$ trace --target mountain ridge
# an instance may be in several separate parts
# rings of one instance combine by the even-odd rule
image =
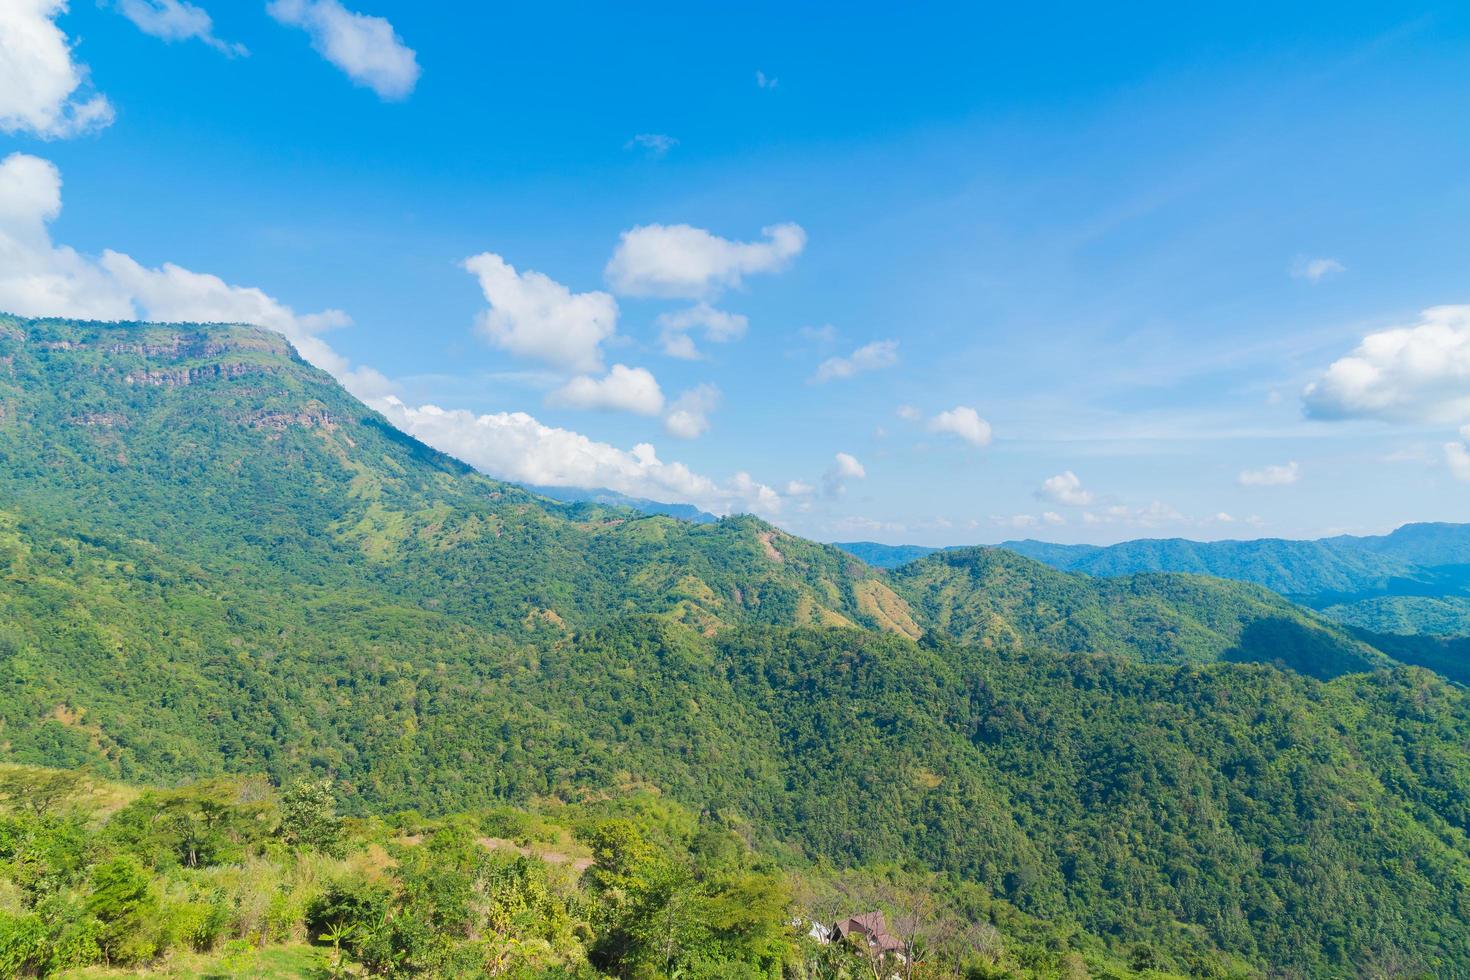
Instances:
[[[1341,971],[1366,951],[1389,958],[1406,949],[1442,976],[1469,962],[1470,707],[1462,690],[1257,587],[1183,574],[1097,580],[992,548],[934,555],[892,574],[743,514],[704,526],[594,503],[559,503],[481,474],[397,431],[273,337],[239,329],[0,320],[0,759],[171,783],[226,773],[263,773],[282,785],[303,774],[334,780],[350,813],[414,808],[431,814],[511,802],[579,800],[650,786],[694,810],[736,814],[761,846],[789,861],[852,867],[916,863],[1044,917],[1074,918],[1099,935],[1149,946],[1186,973],[1242,958],[1256,970]]]

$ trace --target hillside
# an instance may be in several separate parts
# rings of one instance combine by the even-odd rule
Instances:
[[[887,545],[875,542],[864,541],[862,542],[836,542],[833,546],[860,559],[871,566],[886,569],[893,569],[943,549],[916,545]]]
[[[1133,656],[1148,662],[1205,662],[1213,660],[1276,662],[1303,673],[1324,678],[1391,665],[1388,657],[1364,644],[1358,643],[1268,590],[1193,575],[1139,575],[1117,578],[1096,578],[1054,571],[1003,549],[976,548],[943,551],[903,566],[893,573],[896,590],[913,600],[922,621],[965,642],[1003,649],[1040,646],[1052,649],[1104,652]]]
[[[561,503],[482,476],[396,431],[270,334],[245,328],[85,324],[7,319],[0,329],[0,757],[14,763],[81,768],[136,784],[258,773],[281,785],[307,773],[335,781],[345,811],[364,817],[411,809],[434,815],[512,804],[534,806],[652,792],[729,821],[768,860],[784,867],[854,869],[919,864],[1045,922],[1074,922],[1114,955],[1217,976],[1292,968],[1320,975],[1372,960],[1409,961],[1443,977],[1470,973],[1470,838],[1470,708],[1461,691],[1257,587],[1186,575],[1092,579],[989,548],[937,554],[890,574],[746,516],[700,525],[593,503]]]
[[[997,546],[1061,570],[1107,578],[1160,572],[1205,575],[1260,585],[1320,612],[1324,617],[1344,625],[1390,634],[1470,635],[1470,524],[1410,524],[1387,535],[1365,537],[1343,536],[1310,541],[1277,539],[1201,542],[1179,539],[1142,539],[1109,546],[1064,545],[1032,540],[1009,541]],[[942,549],[859,542],[835,545],[877,568],[894,569]]]

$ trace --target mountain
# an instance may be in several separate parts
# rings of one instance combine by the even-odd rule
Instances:
[[[1163,572],[1196,574],[1254,583],[1286,596],[1344,625],[1390,634],[1470,635],[1470,525],[1425,523],[1406,525],[1385,536],[1343,536],[1307,541],[1279,539],[1203,542],[1180,539],[1143,539],[1106,546],[1056,544],[1033,540],[1007,541],[997,547],[1028,557],[1057,569],[1107,577]],[[878,568],[894,569],[942,549],[860,542],[835,545]]]
[[[1352,644],[1342,633],[1264,588],[1229,584],[1201,576],[1153,574],[1113,578],[1097,578],[1058,572],[1002,549],[974,548],[942,551],[901,567],[893,574],[897,592],[913,598],[921,620],[961,641],[996,648],[1035,647],[1115,653],[1150,662],[1208,662],[1216,660],[1278,662],[1302,673],[1326,677],[1392,665],[1386,656],[1364,643]]]
[[[696,813],[716,815],[779,866],[871,875],[893,866],[928,868],[978,910],[999,903],[1142,964],[1198,975],[1343,974],[1370,963],[1409,964],[1432,976],[1470,975],[1470,702],[1462,688],[1401,662],[1428,656],[1420,646],[1385,650],[1257,586],[1181,574],[1094,579],[991,548],[941,552],[888,573],[744,515],[702,525],[594,502],[562,502],[486,477],[398,432],[271,334],[243,327],[72,323],[0,318],[0,757],[11,763],[76,768],[138,784],[261,773],[280,786],[304,775],[332,779],[345,810],[365,819],[407,809],[429,814],[660,795]]]
[[[1007,541],[1000,546],[1059,568],[1103,576],[1153,572],[1185,572],[1253,582],[1286,595],[1309,595],[1329,591],[1348,592],[1413,571],[1414,565],[1404,560],[1324,541],[1299,541],[1272,539],[1245,541],[1198,542],[1181,539],[1143,539],[1105,547],[1057,545],[1032,541]]]
[[[1103,576],[1131,574],[1144,571],[1191,572],[1256,583],[1291,597],[1344,624],[1387,633],[1470,635],[1470,524],[1408,524],[1384,536],[1340,536],[1312,541],[1265,539],[1250,541],[1195,542],[1179,539],[1130,541],[1107,547],[1057,545],[1034,541],[1011,541],[1001,546],[1059,568]]]
[[[527,489],[546,497],[566,502],[583,502],[630,509],[646,515],[664,515],[696,523],[715,523],[719,518],[690,504],[668,503],[630,496],[606,489],[553,486],[526,485]]]
[[[942,549],[916,545],[901,545],[897,546],[865,541],[865,542],[835,542],[833,546],[860,559],[871,566],[886,569],[892,569],[933,553]]]

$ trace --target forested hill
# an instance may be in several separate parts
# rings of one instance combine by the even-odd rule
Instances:
[[[1201,542],[1179,539],[1142,539],[1109,546],[1059,545],[1032,540],[1008,541],[999,546],[1060,568],[1098,575],[1131,574],[1141,572],[1187,572],[1255,582],[1282,594],[1307,596],[1328,592],[1353,593],[1384,586],[1394,577],[1411,577],[1423,568],[1470,563],[1470,524],[1408,524],[1384,536],[1342,536],[1313,540],[1262,539]]]
[[[1408,963],[1436,976],[1470,975],[1470,708],[1462,689],[1388,656],[1260,587],[1176,574],[1096,580],[991,549],[936,554],[890,574],[746,516],[701,525],[597,504],[556,502],[486,477],[396,431],[270,334],[248,328],[88,324],[0,319],[0,761],[86,769],[138,783],[261,772],[280,785],[306,774],[331,780],[352,813],[428,812],[657,793],[726,822],[778,863],[844,868],[919,867],[1048,921],[1075,924],[1120,956],[1198,976],[1345,975],[1366,963]],[[0,929],[20,899],[1,891]]]
[[[11,319],[0,323],[0,503],[38,567],[51,539],[65,536],[118,556],[148,547],[157,563],[186,563],[216,579],[256,590],[306,589],[338,602],[346,593],[369,592],[406,607],[505,635],[559,634],[627,614],[653,614],[707,633],[736,624],[858,626],[918,637],[929,627],[976,615],[974,585],[934,589],[910,576],[888,577],[832,547],[805,541],[749,516],[698,524],[589,503],[562,503],[492,480],[400,433],[319,371],[299,360],[279,336],[250,328],[83,324]],[[1186,626],[1160,631],[1139,620],[1124,628],[1098,620],[1116,588],[1018,559],[985,584],[987,641],[1134,654],[1148,660],[1210,660],[1233,653],[1253,621],[1282,618],[1321,631],[1302,611],[1243,586],[1195,580],[1181,594],[1164,578],[1132,582],[1133,610]],[[1362,659],[1361,643],[1333,630],[1347,663]],[[1071,597],[1064,603],[1039,603],[1034,597],[1059,590]]]
[[[1059,569],[1103,577],[1156,573],[1187,573],[1255,583],[1317,610],[1334,621],[1362,629],[1391,634],[1470,635],[1470,524],[1423,523],[1406,525],[1385,536],[1342,536],[1313,540],[1266,539],[1201,542],[1182,539],[1142,539],[1106,546],[1056,544],[1033,540],[1009,541],[997,546]],[[944,549],[858,542],[835,545],[878,568],[893,569]]]

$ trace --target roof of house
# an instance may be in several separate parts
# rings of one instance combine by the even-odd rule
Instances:
[[[904,946],[902,941],[888,933],[885,915],[880,911],[873,911],[839,921],[834,927],[834,931],[838,937],[843,938],[855,934],[863,937],[879,949],[886,952],[903,950]]]

